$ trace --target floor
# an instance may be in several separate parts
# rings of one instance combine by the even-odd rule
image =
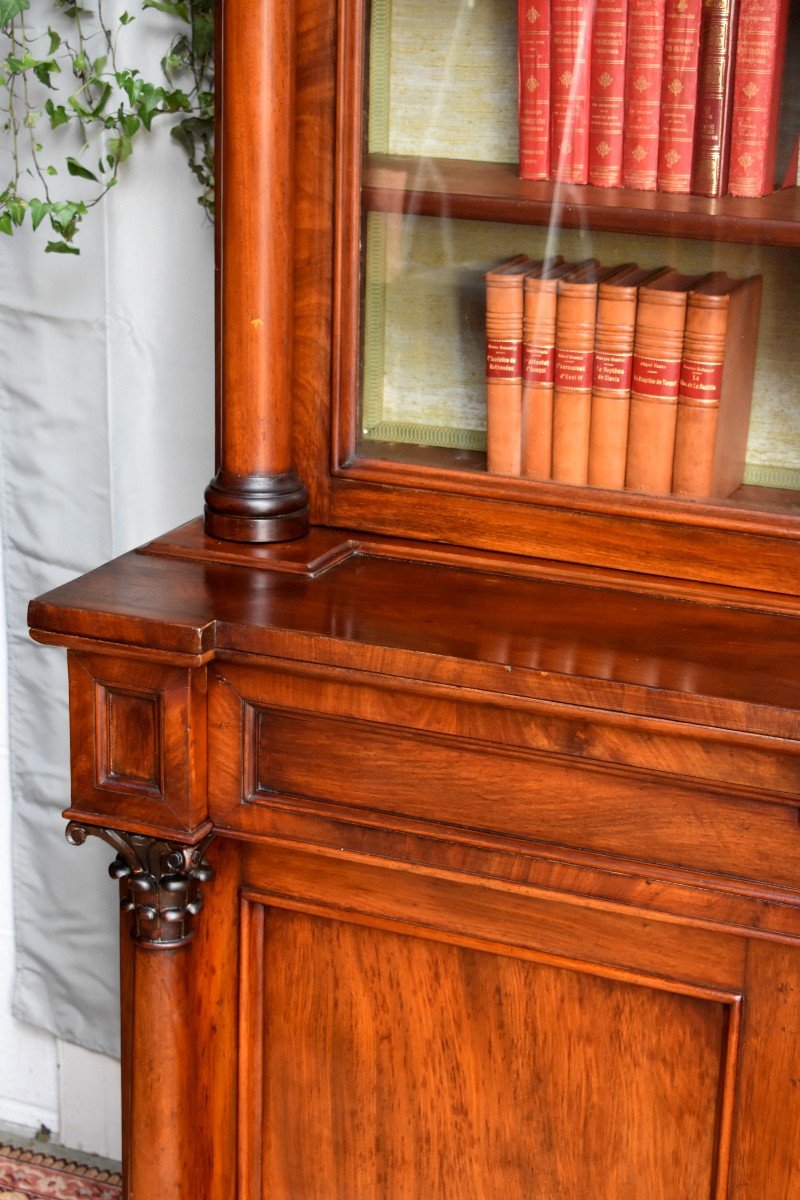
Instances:
[[[121,1168],[118,1162],[85,1153],[62,1145],[55,1141],[51,1140],[50,1131],[43,1128],[40,1132],[34,1134],[16,1127],[8,1127],[0,1124],[0,1143],[30,1150],[107,1171],[119,1172]]]

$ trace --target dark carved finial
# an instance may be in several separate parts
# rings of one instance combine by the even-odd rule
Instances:
[[[204,907],[200,886],[212,877],[212,869],[203,856],[214,835],[210,834],[196,846],[186,846],[139,834],[131,834],[107,828],[84,825],[73,821],[67,825],[66,838],[74,846],[82,846],[90,835],[100,838],[117,851],[117,857],[108,869],[112,878],[125,881],[121,904],[122,910],[133,914],[132,937],[143,946],[176,946],[189,942],[194,935],[193,919]]]

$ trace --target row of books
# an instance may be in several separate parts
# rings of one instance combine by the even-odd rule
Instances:
[[[761,196],[773,191],[788,0],[579,0],[518,0],[520,173],[522,178],[705,195]]]
[[[487,468],[492,473],[610,489],[706,498],[730,496],[742,483],[749,422],[761,298],[761,276],[735,279],[720,271],[703,276],[682,274],[672,268],[643,269],[632,263],[606,268],[593,259],[574,264],[557,259],[539,263],[520,254],[486,273]]]

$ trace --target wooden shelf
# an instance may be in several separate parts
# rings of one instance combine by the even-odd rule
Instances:
[[[770,245],[800,248],[800,188],[788,188],[759,199],[745,199],[727,196],[716,200],[701,197],[519,180],[515,164],[379,155],[373,155],[367,160],[361,199],[366,210],[546,226],[551,220],[560,227],[739,243]]]

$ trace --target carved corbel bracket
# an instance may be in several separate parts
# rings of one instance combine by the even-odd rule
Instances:
[[[74,846],[83,845],[89,836],[99,837],[117,851],[117,857],[109,868],[110,877],[123,881],[122,911],[133,913],[132,937],[139,945],[153,947],[175,947],[189,942],[194,935],[193,920],[202,910],[203,902],[200,885],[212,878],[213,871],[203,856],[214,835],[210,833],[197,845],[187,846],[140,834],[132,834],[108,828],[85,825],[72,821],[67,825],[66,838]]]

